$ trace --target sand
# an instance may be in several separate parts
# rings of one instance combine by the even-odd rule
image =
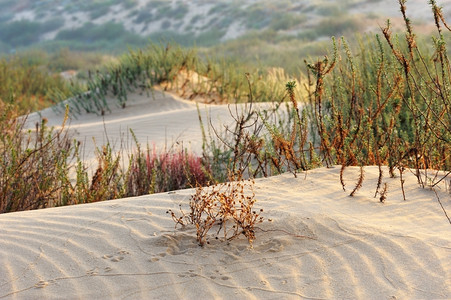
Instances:
[[[405,174],[405,189],[407,200],[403,200],[399,178],[389,178],[385,169],[388,192],[386,203],[380,203],[374,195],[378,172],[377,167],[369,166],[365,168],[365,182],[353,198],[339,184],[340,167],[315,169],[295,176],[289,173],[256,180],[255,189],[258,209],[262,208],[265,221],[257,226],[255,242],[251,248],[244,236],[228,242],[214,239],[213,231],[207,245],[200,247],[196,241],[195,227],[177,228],[166,210],[188,209],[189,197],[194,190],[187,190],[88,204],[0,215],[0,299],[451,299],[451,225],[439,203],[438,196],[446,212],[451,216],[451,199],[448,179],[436,188],[436,192],[419,186],[414,175],[409,172]],[[157,92],[154,99],[135,94],[124,110],[117,108],[103,120],[96,115],[84,115],[71,121],[71,129],[77,138],[88,141],[94,136],[99,144],[104,141],[104,127],[110,139],[120,140],[127,128],[133,128],[142,142],[149,141],[159,146],[174,142],[190,144],[194,150],[198,149],[201,137],[196,104]],[[227,121],[228,106],[202,106],[220,124]],[[347,189],[353,189],[359,168],[350,167],[345,174]],[[50,110],[41,112],[53,126],[60,124],[61,116]],[[40,117],[36,114],[29,117],[30,127]]]

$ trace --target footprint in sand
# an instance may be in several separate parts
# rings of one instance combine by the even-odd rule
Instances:
[[[37,283],[35,285],[36,288],[45,288],[49,283],[49,282],[42,280]]]
[[[197,275],[198,274],[194,273],[196,271],[192,270],[188,270],[189,272],[189,276],[192,277],[196,277]]]
[[[124,257],[122,256],[117,256],[119,257],[115,257],[110,260],[113,262],[118,262],[124,259]]]
[[[125,255],[129,254],[129,252],[124,250],[120,250],[122,251],[118,251],[116,254],[110,255],[105,255],[101,258],[108,259],[113,262],[117,262],[121,261],[125,258],[124,254]]]
[[[98,270],[99,269],[95,268],[93,269],[92,269],[86,272],[87,275],[92,276],[96,275],[98,274]]]
[[[257,246],[254,246],[254,250],[260,252],[280,252],[284,250],[284,246],[283,242],[277,239],[271,238],[273,239],[271,239],[265,243]]]
[[[178,276],[183,278],[186,277],[194,277],[199,276],[194,272],[196,271],[191,269],[189,270],[187,271],[189,272],[184,272],[180,274],[178,274]]]

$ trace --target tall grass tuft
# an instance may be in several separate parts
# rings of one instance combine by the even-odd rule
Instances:
[[[0,58],[0,102],[11,104],[16,107],[21,114],[24,114],[44,108],[55,104],[53,96],[53,91],[58,91],[62,98],[67,98],[72,96],[71,89],[68,83],[63,80],[58,74],[51,75],[46,72],[39,63],[29,62],[27,58],[16,55],[8,59],[4,58]]]
[[[23,127],[25,121],[14,117],[14,111],[11,105],[0,104],[1,111],[0,120],[0,213],[22,210],[28,210],[56,206],[61,203],[61,196],[70,184],[67,175],[68,164],[73,154],[73,150],[71,142],[64,127],[60,130],[56,131],[47,128],[45,119],[41,124],[36,124],[36,130],[25,133]]]

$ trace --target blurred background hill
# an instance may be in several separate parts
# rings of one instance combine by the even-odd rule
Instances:
[[[334,35],[338,36],[359,32],[377,31],[389,17],[395,25],[400,21],[399,6],[396,0],[283,0],[279,1],[259,0],[223,1],[217,0],[75,0],[0,0],[0,52],[11,53],[30,47],[38,47],[49,51],[65,47],[74,50],[102,51],[108,53],[119,53],[130,47],[140,47],[148,43],[149,39],[156,41],[174,41],[184,46],[208,47],[235,40],[256,38],[280,42],[295,40],[306,42],[320,41]],[[432,14],[426,0],[407,0],[409,16],[421,31],[426,31],[433,26]],[[451,11],[445,6],[444,12],[445,18],[450,15]],[[439,3],[443,5],[451,1],[444,0]]]
[[[208,57],[216,57],[253,68],[281,68],[287,74],[297,75],[304,64],[304,59],[326,55],[331,48],[330,36],[344,36],[352,44],[356,45],[369,33],[379,33],[389,17],[394,30],[402,30],[404,26],[397,0],[250,0],[86,0],[0,0],[0,81],[22,82],[24,78],[28,80],[28,74],[40,74],[33,77],[40,78],[36,84],[24,83],[24,93],[19,87],[3,83],[4,89],[0,88],[0,99],[11,102],[19,95],[40,97],[38,92],[30,88],[34,84],[41,94],[49,97],[53,82],[57,82],[58,90],[65,91],[59,78],[70,79],[74,77],[85,81],[89,73],[118,60],[118,56],[130,49],[143,48],[151,42],[164,44],[174,42],[184,47],[196,47],[201,55]],[[426,0],[408,0],[407,11],[417,35],[427,34],[435,29],[431,9]],[[442,0],[437,3],[442,6],[445,20],[451,16],[451,0]],[[48,79],[49,74],[57,79],[53,80]],[[32,106],[33,110],[41,106]]]

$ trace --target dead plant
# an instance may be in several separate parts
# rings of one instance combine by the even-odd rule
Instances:
[[[197,240],[201,247],[209,243],[208,238],[208,232],[215,227],[216,234],[215,238],[218,239],[222,231],[223,241],[229,241],[243,234],[251,245],[255,238],[255,225],[261,223],[264,219],[260,215],[264,209],[254,210],[253,207],[256,201],[253,189],[254,184],[254,180],[245,180],[239,179],[239,180],[208,187],[198,187],[190,199],[190,213],[185,213],[180,205],[180,215],[177,215],[173,210],[168,210],[177,226],[180,225],[184,227],[189,224],[195,225],[197,234]]]

